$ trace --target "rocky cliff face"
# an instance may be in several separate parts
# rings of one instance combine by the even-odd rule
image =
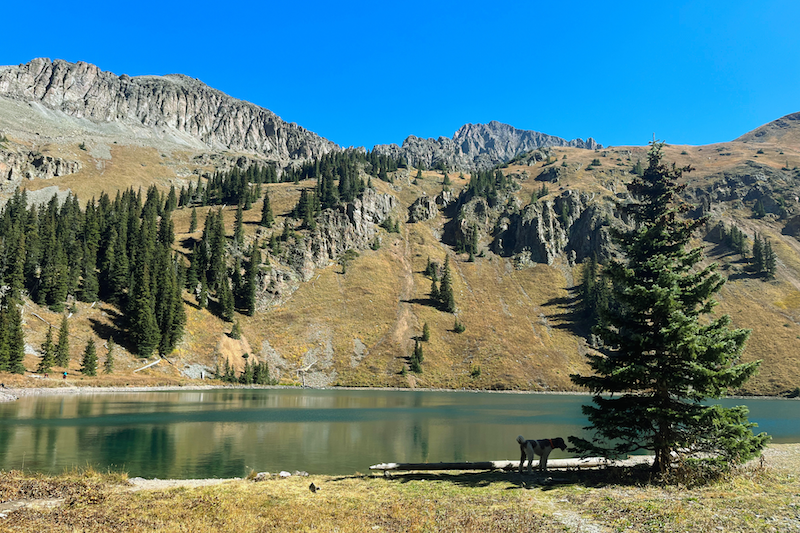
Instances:
[[[601,201],[589,194],[568,190],[552,200],[543,200],[521,207],[515,202],[500,201],[492,208],[484,197],[473,198],[460,206],[454,231],[456,242],[471,242],[473,231],[478,233],[478,241],[488,242],[489,248],[498,255],[515,258],[518,265],[524,266],[536,263],[552,264],[558,257],[563,257],[570,263],[580,262],[594,255],[601,261],[610,258],[614,253],[609,234],[609,224],[622,225],[610,203]]]
[[[379,153],[396,157],[404,157],[411,166],[424,165],[430,169],[442,163],[451,169],[488,169],[510,160],[520,154],[536,149],[556,146],[561,147],[569,146],[594,150],[603,147],[590,138],[586,141],[579,139],[568,141],[562,138],[527,130],[520,130],[508,125],[495,121],[485,124],[468,124],[461,127],[452,138],[424,139],[413,136],[408,137],[400,147],[395,144],[375,146],[374,150]]]
[[[207,86],[198,80],[181,75],[131,77],[102,71],[96,66],[82,62],[73,63],[39,58],[23,65],[0,68],[0,97],[28,102],[61,112],[71,117],[87,119],[96,123],[121,123],[135,132],[142,129],[173,142],[186,144],[199,149],[226,149],[257,153],[273,160],[285,162],[293,160],[314,158],[338,149],[337,145],[295,124],[286,123],[273,113],[250,103],[235,99]]]
[[[298,288],[301,281],[309,281],[313,276],[317,268],[326,267],[349,250],[365,250],[371,246],[377,234],[377,226],[385,220],[397,206],[397,199],[392,195],[376,193],[373,189],[366,189],[358,198],[346,205],[323,211],[316,220],[317,225],[307,238],[297,241],[286,256],[286,264],[273,266],[268,272],[264,272],[261,279],[257,305],[261,310],[282,301]]]
[[[41,154],[35,151],[25,150],[5,150],[0,143],[0,192],[12,192],[23,180],[38,179],[48,179],[77,172],[81,166],[79,162]]]

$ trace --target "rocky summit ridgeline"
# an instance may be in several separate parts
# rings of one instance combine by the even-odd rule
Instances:
[[[112,123],[123,125],[132,137],[158,138],[199,150],[227,150],[251,152],[278,162],[311,159],[339,149],[337,145],[295,124],[286,122],[270,111],[250,103],[233,98],[195,79],[182,75],[152,76],[118,76],[89,63],[37,58],[26,64],[0,67],[0,97],[43,107],[42,114],[49,110],[79,119],[85,119],[95,124]]]
[[[395,144],[375,146],[376,152],[398,158],[405,158],[411,166],[433,168],[443,165],[450,169],[485,170],[506,162],[521,154],[541,148],[558,147],[572,147],[593,150],[603,147],[590,137],[585,141],[578,139],[568,141],[562,138],[534,131],[517,129],[512,126],[495,121],[485,124],[467,124],[461,127],[452,138],[424,139],[412,135],[405,139],[401,147]]]

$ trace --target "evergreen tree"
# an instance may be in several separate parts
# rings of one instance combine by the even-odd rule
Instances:
[[[267,385],[271,384],[271,381],[268,364],[265,362],[261,362],[254,365],[253,376],[253,383],[260,385]]]
[[[97,366],[97,357],[95,344],[92,338],[88,342],[83,354],[81,371],[84,375],[91,376],[96,376]]]
[[[264,195],[261,214],[260,225],[269,228],[273,227],[274,221],[274,217],[272,212],[268,190],[265,190]]]
[[[55,364],[60,367],[67,368],[69,367],[70,354],[69,353],[69,333],[68,320],[66,315],[63,315],[58,335],[58,339],[56,347],[56,357]]]
[[[25,348],[25,343],[20,310],[16,300],[12,296],[11,292],[7,291],[2,299],[2,309],[0,313],[0,369],[11,373],[24,374],[25,370],[24,364]]]
[[[203,309],[207,308],[208,302],[208,288],[205,274],[202,274],[199,292],[197,299],[199,308]]]
[[[235,308],[234,296],[227,277],[220,281],[218,292],[217,290],[217,297],[219,301],[220,309],[220,317],[224,320],[229,322],[233,320]]]
[[[148,359],[158,347],[161,339],[161,334],[156,318],[150,283],[150,270],[149,265],[145,265],[140,279],[136,283],[129,313],[130,336],[138,354]]]
[[[768,279],[772,279],[775,277],[777,260],[776,255],[769,240],[765,239],[764,242],[764,270],[765,274]]]
[[[430,341],[430,328],[427,322],[425,322],[423,326],[422,336],[422,340],[426,342]]]
[[[445,311],[449,313],[454,313],[456,309],[452,284],[452,276],[449,264],[449,256],[446,256],[443,268],[443,273],[439,291],[439,299]]]
[[[410,359],[410,368],[412,372],[417,373],[421,373],[422,371],[421,364],[424,358],[422,347],[419,340],[415,340],[415,345],[414,350]]]
[[[259,266],[261,262],[261,255],[257,239],[252,246],[250,257],[246,268],[244,286],[242,293],[242,308],[247,316],[253,316],[256,308],[256,292]]]
[[[432,281],[431,285],[430,298],[435,302],[440,302],[440,291],[438,283],[438,277],[434,269],[431,274]]]
[[[52,331],[52,327],[49,327],[46,337],[41,349],[42,357],[37,368],[37,372],[42,373],[49,373],[52,369],[51,367],[55,365],[56,354],[55,345],[53,344]]]
[[[189,233],[193,233],[196,231],[198,222],[197,213],[196,208],[193,207],[191,211],[191,215],[189,229]]]
[[[243,211],[243,205],[240,203],[237,208],[234,225],[234,240],[237,246],[241,247],[244,241]]]
[[[757,370],[759,362],[736,364],[749,334],[747,330],[727,329],[731,319],[726,316],[710,321],[700,321],[699,317],[710,312],[715,304],[712,298],[724,282],[713,265],[699,270],[694,268],[701,259],[701,248],[686,250],[692,232],[707,220],[684,220],[680,215],[689,209],[677,199],[684,186],[677,184],[682,173],[691,168],[679,169],[661,162],[661,144],[654,143],[649,153],[649,166],[627,186],[635,202],[618,207],[637,224],[633,230],[613,232],[624,253],[623,259],[611,261],[606,269],[611,280],[613,302],[595,331],[604,343],[602,353],[587,355],[593,375],[571,375],[573,382],[594,392],[593,405],[582,406],[595,434],[591,440],[570,437],[573,446],[582,454],[620,455],[643,449],[655,451],[654,470],[663,472],[671,468],[674,455],[712,453],[730,462],[747,460],[760,452],[769,436],[751,434],[745,407],[726,408],[702,403],[708,398],[716,398],[741,385]]]
[[[114,350],[116,346],[112,337],[108,341],[107,355],[104,364],[104,373],[109,374],[113,372],[114,362]]]
[[[757,273],[763,272],[765,268],[764,253],[764,248],[763,243],[758,233],[755,233],[752,251],[752,263],[754,268]]]

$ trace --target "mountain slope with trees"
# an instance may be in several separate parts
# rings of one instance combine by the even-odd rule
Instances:
[[[79,379],[126,384],[145,378],[171,380],[228,375],[228,379],[320,385],[549,390],[577,390],[568,375],[588,372],[587,357],[602,346],[591,330],[610,301],[606,266],[618,253],[609,230],[630,225],[615,205],[628,199],[627,184],[645,170],[646,147],[541,147],[511,156],[497,167],[466,170],[421,165],[374,150],[334,150],[295,160],[278,160],[250,151],[200,149],[174,142],[133,142],[114,130],[119,123],[100,124],[64,115],[22,115],[17,100],[0,97],[0,130],[0,157],[6,173],[24,167],[29,174],[4,182],[0,271],[8,295],[0,340],[0,365],[30,372],[40,367],[79,375],[88,341],[94,341],[98,376]],[[715,261],[728,281],[718,295],[718,312],[729,314],[735,327],[753,330],[741,361],[763,360],[759,372],[738,392],[789,395],[800,385],[800,241],[800,145],[794,137],[795,121],[783,119],[755,131],[781,131],[708,146],[664,146],[664,160],[697,168],[682,179],[691,219],[709,218],[691,237],[706,253],[700,269]],[[68,321],[66,359],[50,358],[62,320]],[[35,119],[40,136],[21,130],[14,117]],[[162,362],[134,374],[156,357]],[[66,124],[79,134],[62,136]]]

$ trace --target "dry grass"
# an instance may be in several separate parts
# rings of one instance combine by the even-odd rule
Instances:
[[[184,364],[199,363],[212,368],[226,357],[241,364],[241,354],[247,351],[262,360],[265,340],[281,355],[283,383],[296,382],[295,369],[316,360],[331,359],[321,366],[334,385],[546,390],[575,390],[567,375],[585,371],[585,330],[572,323],[573,289],[579,278],[579,269],[560,264],[515,270],[510,260],[489,253],[472,263],[441,242],[446,220],[441,216],[427,222],[406,224],[407,207],[423,193],[433,197],[442,190],[442,174],[432,171],[423,171],[423,178],[414,184],[416,170],[399,170],[392,185],[373,179],[377,191],[396,195],[400,205],[392,217],[400,221],[400,235],[378,230],[383,243],[379,250],[363,250],[344,275],[336,264],[317,270],[312,281],[304,284],[282,305],[252,317],[236,316],[244,333],[244,342],[233,346],[226,335],[232,327],[209,312],[192,307],[194,296],[186,294],[188,322],[183,340],[169,359],[173,364],[162,364],[135,375],[131,371],[143,365],[123,344],[119,349],[115,374],[88,379],[78,374],[81,351],[90,337],[94,337],[102,365],[105,353],[102,346],[110,334],[121,335],[110,306],[93,309],[79,302],[71,325],[74,339],[69,373],[84,384],[161,384],[186,381],[179,372]],[[744,360],[763,359],[760,374],[749,383],[745,393],[778,394],[800,386],[800,360],[796,349],[800,333],[800,242],[781,233],[781,223],[750,219],[749,209],[729,209],[725,213],[727,223],[735,223],[750,235],[757,230],[771,239],[779,259],[779,280],[767,283],[743,276],[734,256],[711,257],[723,263],[723,274],[734,277],[721,292],[718,312],[731,314],[735,326],[754,329]],[[82,173],[26,184],[32,187],[56,185],[77,191],[83,201],[99,194],[101,186],[108,190],[156,184],[163,188],[192,179],[192,154],[175,152],[164,155],[153,148],[112,145],[110,160],[98,161],[75,146],[62,156],[82,159]],[[616,147],[595,151],[555,148],[556,166],[566,161],[572,171],[558,184],[548,184],[550,199],[574,188],[611,199],[631,179],[630,166],[638,159],[646,161],[647,147]],[[708,176],[751,160],[777,167],[800,164],[798,151],[774,141],[759,144],[736,142],[699,147],[665,146],[665,159],[699,167],[688,178],[691,187],[706,187]],[[277,221],[274,229],[259,228],[261,201],[245,212],[247,239],[268,239],[271,231],[281,232],[284,220],[298,200],[301,189],[315,187],[315,180],[266,185]],[[441,311],[429,302],[430,280],[422,274],[428,257],[441,263],[448,254],[453,268],[458,320],[467,327],[463,334],[452,332],[455,316]],[[178,250],[188,254],[192,239],[199,239],[206,213],[219,207],[198,208],[198,231],[188,234],[191,209],[179,209],[174,214]],[[541,162],[531,166],[511,166],[506,172],[527,175],[517,196],[524,206],[542,185],[535,179],[545,167]],[[425,322],[431,329],[431,340],[423,344],[425,359],[421,375],[401,374]],[[27,315],[26,341],[37,350],[44,339],[46,325]],[[455,195],[469,182],[470,174],[449,173]],[[228,234],[232,236],[235,208],[225,207],[223,214]],[[28,306],[57,326],[61,316],[35,306]],[[35,369],[39,358],[30,354],[25,367]],[[592,170],[585,170],[595,157],[602,163]],[[16,383],[19,378],[3,375],[5,382]],[[26,377],[24,383],[41,384]]]
[[[793,531],[800,527],[800,484],[796,475],[800,445],[783,445],[767,450],[767,461],[743,468],[721,480],[691,488],[647,482],[646,478],[618,476],[623,472],[553,472],[549,479],[499,472],[478,473],[448,472],[437,474],[412,473],[393,477],[362,475],[271,478],[265,481],[235,480],[213,486],[131,491],[122,475],[72,472],[56,477],[30,476],[16,472],[0,473],[0,506],[6,510],[21,500],[22,508],[7,513],[0,524],[4,530],[26,532],[53,531],[231,531],[555,531],[628,531],[639,532],[718,531],[720,525],[730,532]],[[57,499],[52,509],[42,505],[44,499]],[[315,494],[309,490],[310,482],[321,488]]]

